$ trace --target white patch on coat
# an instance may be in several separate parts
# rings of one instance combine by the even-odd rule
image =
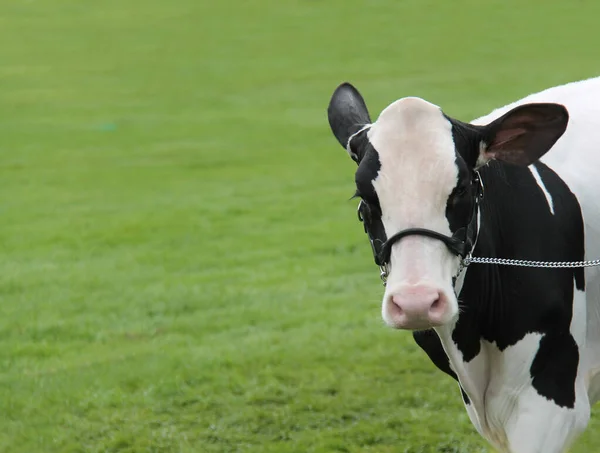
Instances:
[[[574,409],[559,407],[551,401],[539,395],[532,386],[528,386],[520,392],[516,408],[506,422],[505,430],[509,441],[508,447],[505,451],[509,453],[563,453],[567,451],[577,437],[585,430],[590,418],[590,408],[587,398],[585,386],[580,382],[576,382],[576,404]]]
[[[373,182],[382,211],[382,221],[388,238],[406,228],[425,228],[447,235],[451,235],[448,221],[445,214],[448,197],[457,183],[458,171],[455,161],[456,157],[451,124],[444,116],[440,108],[419,98],[403,98],[389,105],[369,128],[368,137],[378,153],[381,166],[378,176]],[[443,290],[448,296],[454,314],[458,311],[451,285],[452,279],[458,268],[459,259],[451,253],[443,242],[428,237],[412,235],[404,238],[392,247],[390,262],[391,266],[384,299],[401,285],[427,284]]]
[[[527,168],[529,168],[536,182],[544,194],[548,203],[550,211],[553,215],[555,214],[554,210],[554,206],[552,196],[551,196],[542,180],[540,175],[537,169],[532,165]]]

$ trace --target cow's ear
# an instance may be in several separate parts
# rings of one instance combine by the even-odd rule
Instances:
[[[482,128],[483,136],[479,158],[477,162],[477,167],[482,166],[490,160],[495,159],[521,166],[526,166],[531,164],[548,152],[565,131],[569,120],[568,110],[560,104],[548,103],[534,103],[518,106]]]
[[[349,146],[348,141],[350,137],[372,122],[364,100],[361,95],[355,87],[348,83],[343,83],[334,91],[328,107],[328,118],[331,129],[338,142],[349,152],[351,157],[358,163],[361,158],[358,151]]]

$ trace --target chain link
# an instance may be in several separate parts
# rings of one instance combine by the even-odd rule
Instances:
[[[537,261],[512,259],[496,258],[472,257],[466,257],[463,263],[465,267],[473,263],[488,264],[508,265],[526,267],[555,268],[574,268],[585,267],[600,266],[600,259],[585,261],[561,262],[553,262]]]

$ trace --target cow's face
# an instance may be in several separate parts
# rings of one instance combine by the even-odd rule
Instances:
[[[358,165],[355,176],[356,193],[363,200],[367,227],[374,238],[382,243],[399,232],[412,228],[422,228],[450,237],[469,224],[474,212],[473,207],[476,197],[475,170],[493,158],[518,165],[529,165],[547,152],[564,132],[569,121],[565,107],[555,104],[530,104],[518,107],[486,126],[469,125],[445,116],[439,107],[418,98],[405,98],[395,101],[382,111],[376,121],[372,123],[364,101],[356,89],[348,84],[342,84],[334,93],[328,109],[329,122],[335,136]],[[382,304],[383,320],[392,327],[413,330],[445,325],[456,320],[459,311],[452,281],[459,271],[461,258],[440,239],[411,233],[392,244],[389,256],[389,274]]]

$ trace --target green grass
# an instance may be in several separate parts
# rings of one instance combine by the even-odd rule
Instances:
[[[552,1],[315,1],[106,0],[91,2],[72,0],[4,0],[0,6],[0,247],[0,452],[261,452],[478,453],[490,451],[469,423],[454,381],[436,370],[407,334],[386,329],[379,317],[381,288],[368,244],[355,215],[355,202],[347,201],[353,190],[353,164],[334,140],[326,124],[325,109],[334,87],[348,79],[362,89],[374,115],[395,98],[415,94],[443,106],[448,113],[466,120],[544,87],[597,75],[600,3]],[[573,451],[580,453],[600,450],[599,416]]]

